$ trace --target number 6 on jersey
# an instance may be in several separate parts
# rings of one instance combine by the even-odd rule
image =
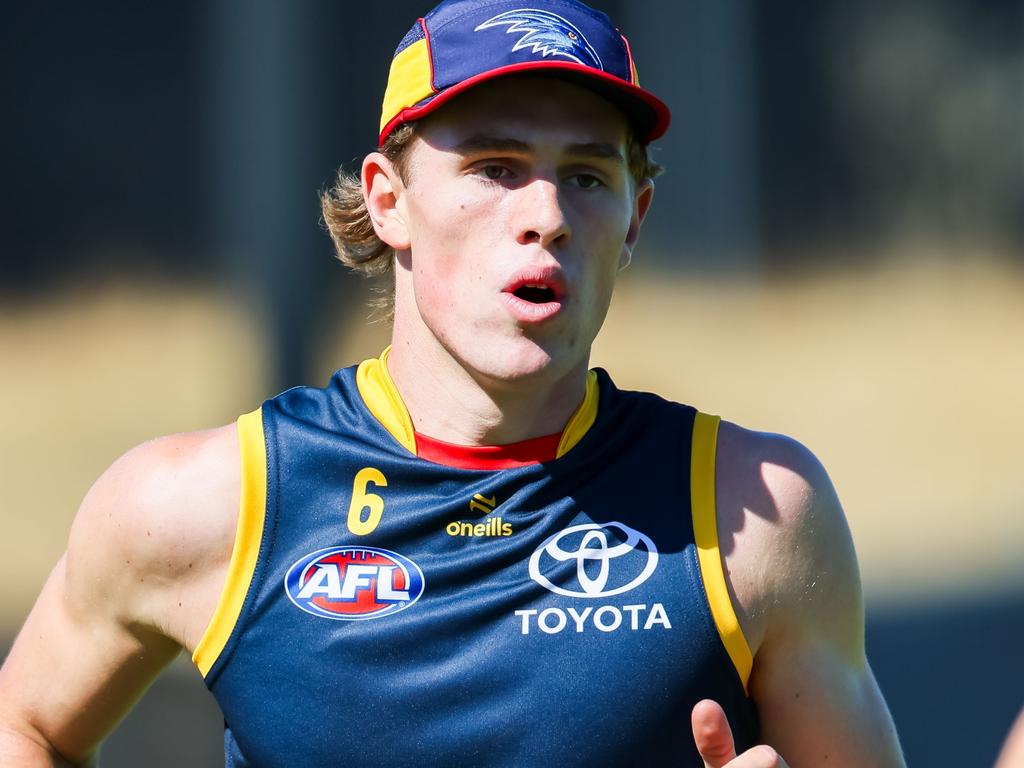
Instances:
[[[368,491],[368,487],[371,483],[376,486],[387,487],[387,481],[382,472],[372,467],[366,467],[357,472],[354,479],[353,488],[347,519],[347,527],[351,533],[361,536],[369,534],[376,529],[380,522],[383,513],[384,501],[382,497],[377,494]],[[368,510],[364,520],[363,510]]]

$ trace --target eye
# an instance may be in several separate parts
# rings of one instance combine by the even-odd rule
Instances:
[[[480,167],[479,171],[486,179],[494,181],[509,178],[511,175],[511,171],[505,166],[491,164]]]
[[[601,179],[592,174],[582,173],[581,174],[577,174],[572,177],[574,184],[582,189],[593,189],[604,185]]]

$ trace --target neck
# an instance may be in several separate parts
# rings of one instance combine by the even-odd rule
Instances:
[[[408,410],[417,433],[458,445],[505,445],[560,432],[583,400],[586,388],[587,359],[564,375],[558,376],[544,372],[511,382],[494,380],[461,364],[438,343],[406,343],[396,335],[388,360],[388,370]]]

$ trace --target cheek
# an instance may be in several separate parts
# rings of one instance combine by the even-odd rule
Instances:
[[[624,206],[620,200],[610,200],[606,205],[596,206],[587,212],[585,232],[587,241],[584,251],[595,256],[589,260],[588,266],[592,271],[595,283],[603,288],[612,286],[627,254],[625,243],[628,235],[632,217],[632,210]]]
[[[601,193],[590,196],[583,196],[574,201],[572,217],[575,232],[585,232],[588,239],[592,241],[600,239],[608,243],[624,243],[631,225],[633,210],[633,201],[628,189],[615,190],[607,189]]]
[[[439,249],[432,252],[419,252],[413,256],[413,282],[417,305],[424,316],[433,316],[450,311],[455,302],[456,287],[451,276],[450,264],[447,259],[447,250]]]
[[[633,224],[633,218],[634,208],[630,199],[629,202],[623,205],[616,206],[614,211],[610,211],[607,219],[609,231],[606,233],[610,243],[614,243],[614,254],[610,257],[613,279],[624,268],[629,264],[631,257],[631,250],[626,241],[634,236],[631,231]]]
[[[500,206],[497,201],[459,193],[459,189],[419,193],[413,200],[409,210],[411,223],[412,261],[417,299],[424,306],[450,309],[484,280],[490,261],[487,256],[494,253],[500,230],[498,224]]]
[[[458,228],[447,226],[440,222],[433,222],[430,230],[421,232],[420,246],[413,242],[412,268],[414,292],[421,314],[436,324],[457,311],[462,297],[467,293],[464,282],[475,267],[466,261],[467,244],[463,233]]]
[[[625,243],[632,222],[633,208],[632,201],[619,199],[615,205],[611,205],[601,220],[606,225],[606,233],[608,237],[618,243]]]
[[[432,201],[421,193],[413,197],[409,210],[412,268],[417,286],[417,296],[424,299],[441,293],[445,285],[443,278],[451,269],[451,254],[459,248],[460,228],[448,217],[439,213],[448,209],[442,201]]]
[[[446,302],[445,293],[442,282],[436,279],[433,273],[422,270],[417,270],[414,274],[414,284],[417,304],[427,308],[440,306]]]
[[[488,232],[488,222],[493,222],[494,215],[498,208],[497,202],[488,196],[472,195],[465,188],[466,182],[456,184],[436,185],[432,188],[421,186],[409,201],[408,213],[413,250],[428,248],[437,255],[458,254],[468,245],[481,240]]]

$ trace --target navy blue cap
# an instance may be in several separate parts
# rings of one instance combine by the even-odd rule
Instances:
[[[661,100],[638,85],[637,73],[628,41],[614,26],[607,15],[574,0],[534,0],[529,8],[507,0],[445,0],[413,25],[399,45],[392,62],[380,122],[380,144],[400,124],[423,117],[466,90],[494,78],[517,73],[543,73],[569,80],[599,93],[620,108],[630,120],[643,144],[663,136],[670,122],[670,110]]]

